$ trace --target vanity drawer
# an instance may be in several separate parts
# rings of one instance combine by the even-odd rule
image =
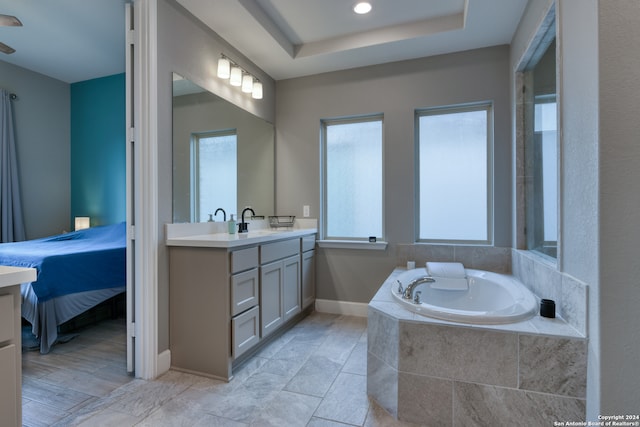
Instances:
[[[231,277],[231,315],[234,316],[258,304],[259,302],[259,280],[258,269],[255,268],[245,272],[236,274]]]
[[[231,263],[230,261],[231,269],[231,274],[247,270],[258,266],[258,246],[244,249],[236,250],[231,252],[230,255]]]
[[[232,319],[232,354],[233,358],[236,358],[248,350],[260,341],[259,306],[257,306],[233,318]]]
[[[286,240],[267,244],[260,246],[260,264],[266,264],[276,260],[286,258],[298,254],[300,250],[300,239],[296,238],[297,239]]]
[[[302,237],[302,252],[305,252],[311,250],[315,248],[316,238],[315,234],[311,235]]]
[[[14,295],[10,294],[0,296],[0,343],[14,339],[14,317],[13,296]]]

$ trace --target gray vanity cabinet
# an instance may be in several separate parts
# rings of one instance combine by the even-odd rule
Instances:
[[[283,260],[283,299],[284,319],[285,323],[287,321],[302,311],[301,306],[301,266],[299,253]]]
[[[260,341],[259,312],[259,285],[258,262],[258,247],[251,247],[230,252],[231,266],[231,276],[230,280],[231,296],[231,323],[232,357],[237,358],[251,348]]]
[[[301,269],[301,288],[302,310],[315,303],[315,235],[310,235],[302,237]]]
[[[266,337],[295,315],[301,312],[300,299],[300,239],[292,239],[261,245],[260,252],[261,271],[260,275],[261,293],[261,336]]]
[[[195,247],[169,247],[170,260],[169,273],[169,315],[171,364],[172,368],[180,371],[196,373],[229,381],[232,375],[232,356],[231,333],[232,322],[231,307],[231,287],[232,279],[230,263],[232,257],[226,249]]]
[[[260,298],[262,303],[261,318],[261,336],[265,337],[277,329],[284,323],[283,311],[283,295],[282,291],[283,271],[283,265],[282,261],[278,261],[260,266],[260,281],[261,285],[260,292]]]
[[[265,338],[295,318],[302,311],[303,293],[303,264],[307,265],[305,284],[313,283],[308,258],[302,256],[305,236],[244,245],[231,248],[184,246],[169,246],[169,313],[171,365],[174,370],[196,373],[225,380],[231,379],[233,366],[243,362]],[[307,306],[314,293],[307,289],[304,299]]]

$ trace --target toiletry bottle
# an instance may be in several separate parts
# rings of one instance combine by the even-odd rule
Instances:
[[[230,215],[230,219],[228,222],[228,233],[231,234],[235,234],[236,230],[236,222],[234,219],[234,214],[232,214]]]

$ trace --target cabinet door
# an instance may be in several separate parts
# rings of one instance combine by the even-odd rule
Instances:
[[[309,251],[303,252],[302,257],[302,307],[303,309],[314,303],[315,299],[315,253],[314,249]]]
[[[284,268],[283,281],[284,319],[286,321],[295,315],[301,312],[300,297],[301,290],[300,281],[300,257],[297,255],[283,260],[283,270]]]
[[[283,315],[282,287],[283,277],[283,261],[278,261],[260,267],[260,295],[261,327],[261,336],[264,337],[274,331],[284,322]]]

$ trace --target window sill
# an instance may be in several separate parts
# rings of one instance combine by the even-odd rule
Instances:
[[[388,243],[380,241],[375,242],[361,241],[339,240],[318,240],[317,243],[320,248],[328,248],[347,249],[370,250],[385,250]]]

